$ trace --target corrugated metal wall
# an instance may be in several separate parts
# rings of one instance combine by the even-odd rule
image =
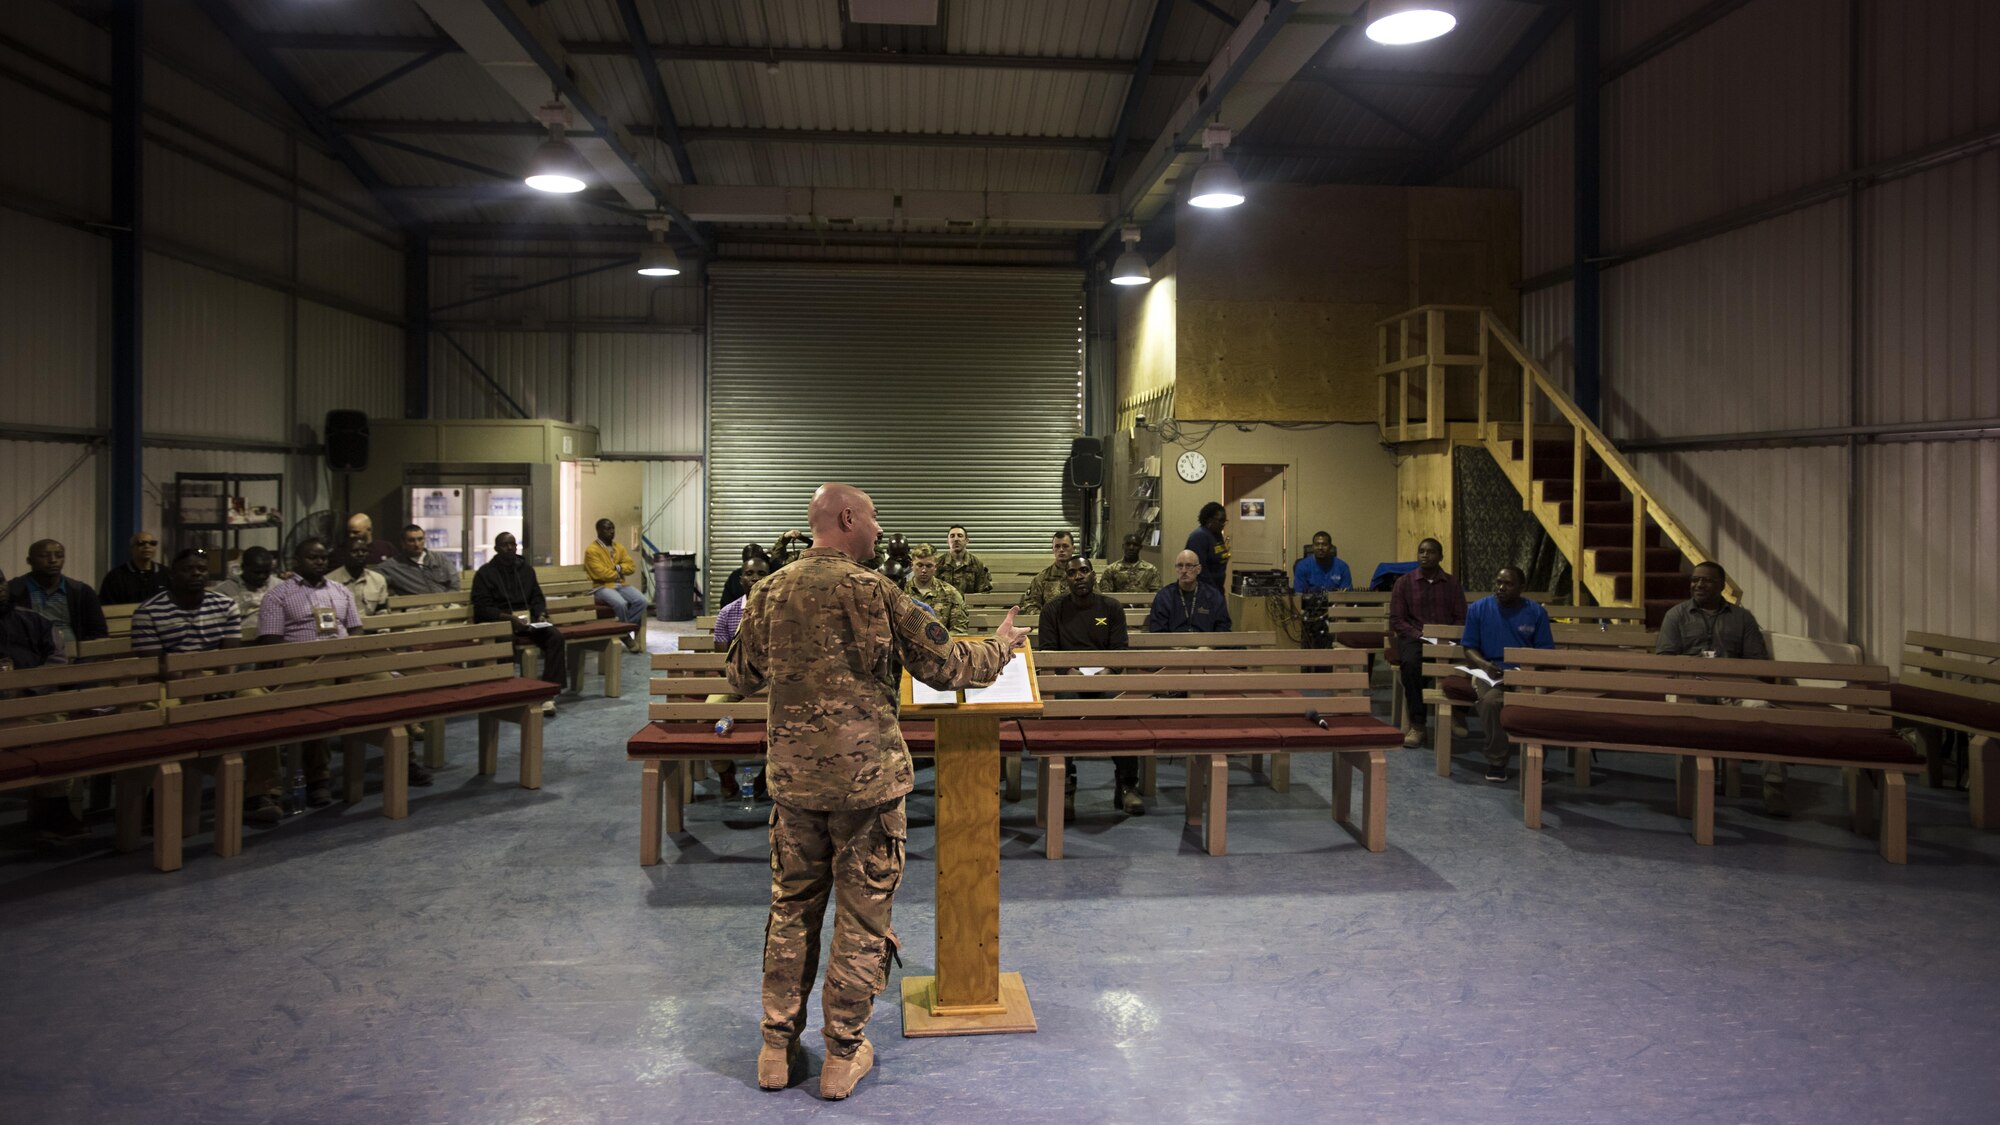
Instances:
[[[602,452],[622,458],[645,460],[644,487],[645,535],[662,550],[700,552],[704,526],[703,461],[707,423],[705,387],[706,290],[695,272],[665,283],[637,277],[630,267],[631,245],[579,246],[573,254],[552,254],[528,244],[493,243],[434,250],[431,275],[432,307],[453,306],[435,318],[432,357],[432,415],[442,418],[514,417],[512,408],[444,337],[457,342],[531,416],[558,418],[598,427]],[[497,297],[488,295],[526,286],[535,287]]]
[[[871,491],[886,531],[931,537],[956,520],[979,529],[979,541],[991,550],[1033,550],[1054,527],[1065,526],[1060,473],[1071,442],[1081,431],[1082,275],[1076,270],[745,266],[714,270],[715,306],[712,343],[710,495],[713,501],[706,566],[710,576],[733,568],[744,542],[768,542],[786,528],[802,526],[813,489],[827,480],[845,480]],[[967,457],[959,448],[969,435],[979,435],[980,455]]]
[[[205,21],[165,21],[149,28],[160,51],[148,55],[144,286],[145,519],[158,526],[160,494],[179,470],[287,471],[286,515],[327,502],[318,459],[254,450],[168,448],[162,438],[195,438],[207,443],[312,443],[327,407],[349,406],[400,416],[402,271],[398,242],[351,177],[265,108],[278,100],[241,65],[208,66],[198,74],[175,70],[185,59],[234,60],[236,55]],[[0,528],[22,513],[109,426],[109,250],[101,226],[109,217],[108,45],[90,15],[50,3],[0,5],[9,62],[0,84],[11,105],[9,144],[37,158],[0,161],[0,306],[8,310],[0,341],[0,384],[8,388],[6,422],[24,433],[0,441]],[[72,572],[94,582],[118,553],[108,544],[99,455],[94,455],[0,545],[0,565],[19,571],[28,541],[50,535],[66,542]],[[45,426],[62,430],[63,441],[18,440]]]
[[[9,578],[25,573],[29,545],[46,537],[65,543],[68,570],[94,584],[103,569],[98,518],[99,473],[103,458],[85,446],[72,443],[12,441],[0,441],[0,530],[14,523],[37,497],[47,496],[26,519],[0,538],[0,568]]]
[[[2000,636],[2000,450],[1977,430],[2000,414],[2000,152],[1984,151],[1741,225],[1716,221],[1845,174],[1960,140],[1973,152],[2000,139],[2000,85],[1988,60],[2000,49],[2000,6],[1975,0],[1861,0],[1857,127],[1850,117],[1850,7],[1816,0],[1752,0],[1642,60],[1663,35],[1707,7],[1698,0],[1616,0],[1605,5],[1603,57],[1613,78],[1602,91],[1605,253],[1681,232],[1680,244],[1606,269],[1603,373],[1606,429],[1619,441],[1704,440],[1718,435],[1927,422],[1967,440],[1909,440],[1910,435],[1839,436],[1634,453],[1633,460],[1664,501],[1722,556],[1769,628],[1861,642],[1873,658],[1895,662],[1905,628]],[[1571,258],[1569,39],[1558,32],[1475,128],[1452,184],[1517,187],[1523,192],[1524,274],[1531,278],[1562,270]],[[1523,297],[1522,340],[1562,381],[1569,379],[1571,287],[1544,279]]]

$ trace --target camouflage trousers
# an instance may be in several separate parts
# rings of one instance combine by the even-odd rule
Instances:
[[[822,998],[824,1035],[829,1057],[848,1057],[858,1049],[876,997],[887,984],[889,963],[899,946],[891,928],[892,901],[904,869],[907,828],[903,798],[881,805],[854,811],[814,811],[775,803],[770,821],[772,894],[764,957],[762,1032],[765,1044],[782,1047],[804,1032],[808,1000],[818,968],[822,924],[830,892],[835,900],[835,924]]]

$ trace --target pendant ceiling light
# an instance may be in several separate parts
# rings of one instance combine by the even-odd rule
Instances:
[[[1137,226],[1127,225],[1122,228],[1120,237],[1125,249],[1114,262],[1109,279],[1113,285],[1132,286],[1148,284],[1151,280],[1149,268],[1137,249],[1141,236]]]
[[[1453,30],[1456,19],[1447,0],[1370,0],[1367,9],[1366,35],[1373,41],[1387,45],[1409,45],[1437,38]]]
[[[647,224],[652,240],[642,250],[636,272],[642,276],[655,277],[676,276],[682,272],[678,258],[671,245],[666,242],[670,221],[666,215],[653,215],[648,217]]]
[[[581,155],[564,137],[564,130],[569,122],[569,111],[557,99],[539,110],[537,116],[548,129],[548,138],[535,150],[524,182],[530,187],[548,193],[564,194],[582,191],[588,184],[589,166]]]
[[[1205,129],[1204,142],[1209,154],[1192,179],[1189,202],[1193,206],[1211,209],[1229,208],[1241,205],[1246,197],[1241,179],[1222,155],[1232,137],[1227,126],[1211,125]]]

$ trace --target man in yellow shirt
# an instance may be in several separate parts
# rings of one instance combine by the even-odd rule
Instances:
[[[597,539],[586,547],[584,561],[585,568],[594,585],[595,599],[611,608],[618,620],[639,626],[639,630],[625,639],[628,651],[640,651],[644,648],[636,632],[643,631],[647,602],[645,595],[625,580],[638,572],[637,564],[626,548],[615,540],[615,523],[607,518],[596,522]]]

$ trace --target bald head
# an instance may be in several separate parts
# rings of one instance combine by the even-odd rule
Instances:
[[[1176,583],[1183,591],[1192,591],[1195,587],[1201,568],[1200,559],[1193,550],[1182,550],[1175,558],[1174,564]]]
[[[808,520],[815,546],[835,548],[856,560],[870,556],[881,531],[872,500],[865,492],[850,485],[829,482],[816,490],[809,507]]]

